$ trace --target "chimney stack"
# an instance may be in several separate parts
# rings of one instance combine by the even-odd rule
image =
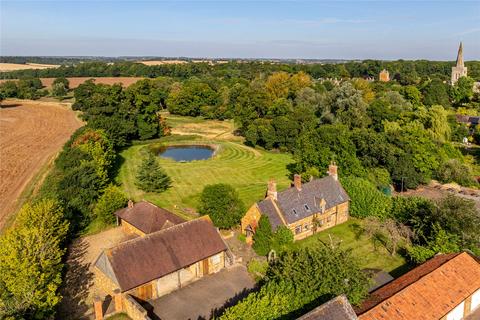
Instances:
[[[128,202],[128,206],[129,210],[131,208],[133,208],[134,204],[135,203],[131,200],[129,200]]]
[[[270,197],[274,199],[275,200],[277,200],[277,192],[276,183],[274,179],[270,179],[269,184],[268,182],[267,193],[267,197]]]
[[[299,192],[302,188],[302,182],[301,175],[297,174],[295,174],[294,177],[294,185],[295,187]]]
[[[338,180],[338,168],[335,162],[332,161],[330,165],[329,164],[328,173],[331,176],[336,180]]]

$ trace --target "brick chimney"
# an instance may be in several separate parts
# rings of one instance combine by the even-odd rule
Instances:
[[[129,210],[131,208],[133,208],[134,204],[135,203],[131,200],[129,200],[128,202],[128,206]]]
[[[277,192],[276,183],[274,179],[270,179],[269,184],[268,182],[267,193],[267,197],[274,198],[272,199],[277,200]]]
[[[336,180],[338,180],[338,168],[335,162],[332,161],[330,165],[329,164],[328,173],[331,176]]]
[[[294,185],[295,187],[299,192],[302,188],[302,182],[301,175],[297,174],[295,174],[294,177]]]

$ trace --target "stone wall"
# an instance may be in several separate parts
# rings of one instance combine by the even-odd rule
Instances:
[[[147,310],[140,305],[132,296],[128,294],[124,294],[122,299],[123,305],[123,311],[133,320],[151,320],[149,319]]]
[[[99,292],[99,294],[106,295],[112,295],[114,290],[119,288],[118,287],[118,286],[101,271],[97,268],[95,267],[93,268],[94,280],[95,286],[103,292]]]
[[[140,236],[145,236],[145,233],[135,227],[126,221],[122,219],[121,219],[120,223],[123,231],[127,234],[134,234]]]

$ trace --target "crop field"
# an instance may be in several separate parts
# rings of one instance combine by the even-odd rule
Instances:
[[[56,68],[60,66],[56,65],[42,64],[28,63],[24,64],[8,63],[0,63],[0,72],[5,72],[21,70],[34,69],[41,69]]]
[[[70,80],[69,81],[69,86],[72,90],[77,87],[81,84],[90,79],[94,79],[96,84],[105,84],[112,85],[118,83],[122,85],[123,87],[127,87],[144,78],[138,77],[99,77],[95,78],[91,77],[71,77],[66,79]],[[40,78],[41,81],[44,87],[51,88],[52,85],[55,78]],[[0,84],[6,81],[11,81],[6,79],[0,79]]]
[[[51,161],[73,132],[83,124],[77,117],[68,104],[55,102],[46,102],[22,100],[7,100],[2,102],[0,110],[0,213],[0,230],[6,225],[12,213],[16,211],[21,203],[22,193],[41,169]]]

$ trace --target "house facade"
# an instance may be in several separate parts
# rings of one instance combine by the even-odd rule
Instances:
[[[390,77],[389,72],[385,69],[383,69],[379,74],[379,81],[384,82],[388,82],[390,81]]]
[[[480,319],[480,261],[475,257],[465,252],[460,253],[444,254],[438,255],[400,277],[370,293],[369,297],[355,310],[360,320],[373,320],[384,319],[395,320],[418,319],[452,320],[471,319]]]
[[[103,290],[105,294],[113,295],[113,291],[117,289],[141,300],[147,300],[154,299],[180,288],[206,275],[218,272],[225,267],[227,247],[225,243],[209,218],[205,216],[191,221],[185,222],[126,241],[102,252],[94,263],[94,272],[97,286]]]
[[[329,167],[328,176],[320,179],[314,179],[306,183],[302,183],[300,175],[295,175],[293,186],[285,191],[277,192],[275,181],[271,180],[268,185],[267,191],[265,199],[252,205],[241,220],[242,233],[246,235],[247,243],[251,243],[261,215],[267,216],[274,231],[281,226],[285,226],[291,230],[296,241],[307,237],[315,233],[332,227],[348,220],[349,214],[349,203],[350,199],[338,180],[337,169],[337,165],[333,164]]]

